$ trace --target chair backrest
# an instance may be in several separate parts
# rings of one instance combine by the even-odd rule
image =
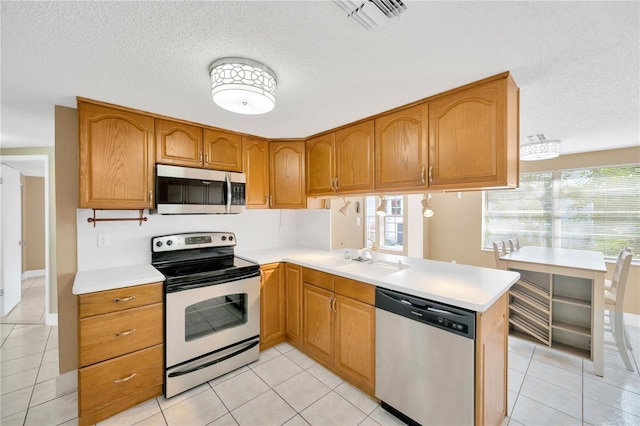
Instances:
[[[497,269],[506,269],[504,262],[500,258],[507,254],[506,245],[504,241],[500,240],[493,242],[494,255]]]
[[[519,239],[515,238],[508,240],[510,252],[512,252],[519,249],[520,247]]]
[[[623,310],[624,296],[626,288],[626,284],[632,258],[633,255],[630,249],[626,248],[620,251],[613,274],[611,290],[615,298],[616,304],[616,310]]]

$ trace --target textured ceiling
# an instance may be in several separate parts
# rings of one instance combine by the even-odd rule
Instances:
[[[562,139],[561,154],[639,145],[640,2],[427,2],[405,1],[408,8],[400,18],[371,33],[348,20],[331,1],[121,2],[0,2],[1,21],[1,142],[3,147],[45,146],[54,144],[54,104],[76,107],[76,95],[269,138],[304,137],[508,70],[521,88],[521,135],[545,132],[548,137]],[[220,109],[211,101],[208,65],[215,59],[227,56],[249,57],[267,64],[278,75],[277,104],[273,112],[258,116],[237,115]]]

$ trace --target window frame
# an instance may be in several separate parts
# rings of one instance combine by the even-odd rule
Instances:
[[[627,164],[604,165],[587,167],[579,167],[551,170],[541,170],[523,173],[519,176],[528,175],[534,175],[551,174],[551,214],[550,233],[551,247],[560,248],[562,244],[562,229],[568,227],[569,221],[562,225],[563,217],[567,210],[563,210],[562,201],[562,193],[563,173],[567,173],[594,170],[611,169],[637,168],[640,167],[640,163],[631,163]],[[488,224],[487,219],[490,191],[483,191],[482,198],[482,219],[481,250],[493,251],[493,249],[487,241]],[[604,253],[604,257],[606,261],[616,261],[617,255]],[[636,264],[640,263],[639,259],[634,259],[633,263]],[[615,187],[611,192],[615,193]],[[512,239],[518,235],[513,235]]]
[[[407,213],[408,199],[408,195],[386,195],[384,196],[374,195],[364,197],[364,218],[363,235],[365,247],[369,248],[373,247],[368,235],[368,224],[370,215],[374,217],[375,223],[375,228],[376,242],[378,246],[378,252],[407,256],[408,248],[408,217]],[[375,213],[383,197],[388,199],[392,197],[401,197],[402,201],[402,249],[396,249],[383,245],[384,237],[384,228],[386,216],[380,216]],[[366,198],[373,198],[374,202],[374,210],[373,215],[369,214],[369,205]],[[388,209],[391,210],[391,203],[389,203]],[[394,215],[394,217],[400,217],[400,215]]]

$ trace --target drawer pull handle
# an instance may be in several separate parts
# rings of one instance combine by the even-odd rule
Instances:
[[[122,332],[118,332],[113,335],[116,337],[125,336],[130,334],[136,331],[136,329],[135,328],[130,330]]]
[[[116,384],[120,383],[125,382],[131,379],[137,375],[137,373],[133,373],[127,377],[120,379],[114,380],[113,384],[114,383]]]
[[[131,296],[123,298],[119,298],[113,299],[113,302],[124,302],[133,300],[137,297],[134,295]]]

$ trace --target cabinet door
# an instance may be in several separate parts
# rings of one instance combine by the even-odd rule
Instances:
[[[305,184],[305,141],[272,141],[270,144],[270,186],[271,208],[286,209],[302,209],[306,208]]]
[[[334,303],[333,292],[305,283],[303,283],[303,345],[308,352],[315,358],[327,365],[333,365],[334,345],[334,316],[332,308],[332,304]]]
[[[79,154],[80,208],[109,209],[145,209],[153,206],[154,165],[154,118],[144,115],[80,101],[78,105],[79,113]]]
[[[300,266],[289,264],[285,264],[285,283],[286,287],[285,291],[286,303],[286,335],[287,341],[295,342],[302,345],[302,272]]]
[[[202,167],[202,128],[195,126],[163,119],[155,119],[156,135],[156,159],[157,163],[182,166],[197,167]]]
[[[429,168],[430,188],[463,189],[489,187],[505,187],[517,185],[518,157],[518,118],[517,87],[507,88],[508,79],[501,79],[457,92],[432,101],[429,107]]]
[[[427,188],[426,172],[427,162],[427,152],[428,104],[424,103],[416,106],[398,111],[375,119],[376,190],[392,189],[396,190],[401,189],[418,190]]]
[[[352,299],[336,295],[335,352],[335,367],[350,379],[352,383],[369,393],[374,394],[375,388],[375,307]]]
[[[243,141],[243,169],[246,176],[246,188],[245,192],[247,208],[269,208],[269,144],[266,139],[245,137]]]
[[[265,265],[261,267],[261,276],[260,311],[261,316],[260,331],[260,351],[286,340],[285,339],[285,289],[283,277],[283,269],[280,263]]]
[[[306,141],[306,189],[308,195],[330,195],[335,192],[334,181],[335,176],[334,169],[334,132],[326,135],[320,136]]]
[[[374,120],[364,122],[337,131],[335,135],[335,175],[337,179],[336,184],[339,193],[348,193],[369,191],[374,189]]]
[[[477,315],[476,358],[476,424],[500,424],[507,414],[507,343],[508,333],[507,310],[507,294],[505,294],[485,312]]]
[[[237,172],[242,172],[242,138],[240,135],[228,132],[224,132],[212,129],[204,128],[203,133],[204,159],[204,167],[209,169],[230,171]]]

